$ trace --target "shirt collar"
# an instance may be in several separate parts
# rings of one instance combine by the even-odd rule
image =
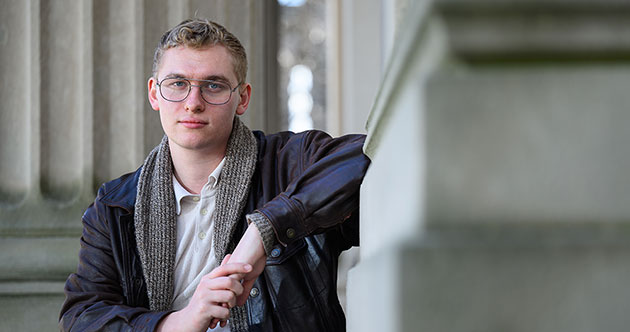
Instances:
[[[211,183],[212,184],[210,188],[211,189],[215,189],[218,184],[222,170],[223,167],[225,163],[225,156],[215,169],[210,175],[208,178],[208,181],[206,185]]]
[[[173,174],[173,185],[175,200],[176,214],[180,216],[181,210],[181,201],[184,197],[191,196],[200,196],[191,193],[184,188]],[[220,178],[221,172],[225,162],[225,157],[222,160],[212,173],[208,176],[208,181],[203,187],[201,192],[201,196],[209,190],[214,190],[218,184]]]

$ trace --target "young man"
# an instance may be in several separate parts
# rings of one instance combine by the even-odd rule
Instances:
[[[345,319],[336,295],[337,258],[340,252],[358,243],[358,189],[370,161],[362,153],[363,136],[354,135],[334,139],[317,130],[296,134],[288,132],[271,135],[251,131],[237,118],[248,109],[252,87],[246,82],[247,62],[245,52],[239,41],[219,24],[205,20],[185,20],[163,35],[155,53],[153,75],[148,81],[149,101],[160,117],[165,136],[138,170],[102,185],[96,199],[83,216],[84,227],[77,271],[68,278],[65,289],[66,299],[61,312],[60,326],[63,331],[205,331],[209,328],[222,331],[340,331],[345,329]]]

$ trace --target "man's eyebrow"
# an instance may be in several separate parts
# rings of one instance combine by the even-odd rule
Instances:
[[[176,73],[171,73],[167,74],[164,78],[185,78],[184,75],[183,75]]]
[[[204,80],[215,81],[220,81],[224,82],[229,83],[229,79],[226,77],[222,75],[211,75],[205,77]]]
[[[228,78],[222,75],[211,75],[207,76],[200,80],[213,81],[219,81],[228,83],[230,82]],[[165,76],[165,78],[180,78],[194,81],[195,79],[187,77],[181,74],[177,73],[170,73]]]

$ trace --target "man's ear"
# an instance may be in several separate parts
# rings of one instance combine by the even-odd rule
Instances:
[[[238,106],[237,104],[236,114],[239,115],[243,115],[246,111],[248,107],[251,98],[252,88],[250,84],[248,83],[244,83],[242,88],[236,90],[240,92],[240,100]]]
[[[159,111],[159,107],[158,98],[157,94],[159,93],[156,79],[154,77],[150,77],[147,84],[148,84],[148,98],[153,110],[158,111]]]

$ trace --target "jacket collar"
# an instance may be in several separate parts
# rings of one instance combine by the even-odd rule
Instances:
[[[100,200],[104,204],[111,207],[118,207],[124,209],[129,213],[133,213],[136,199],[137,189],[137,185],[141,169],[141,167],[134,172],[126,174],[117,179],[111,181],[104,184],[102,190],[103,194]]]

